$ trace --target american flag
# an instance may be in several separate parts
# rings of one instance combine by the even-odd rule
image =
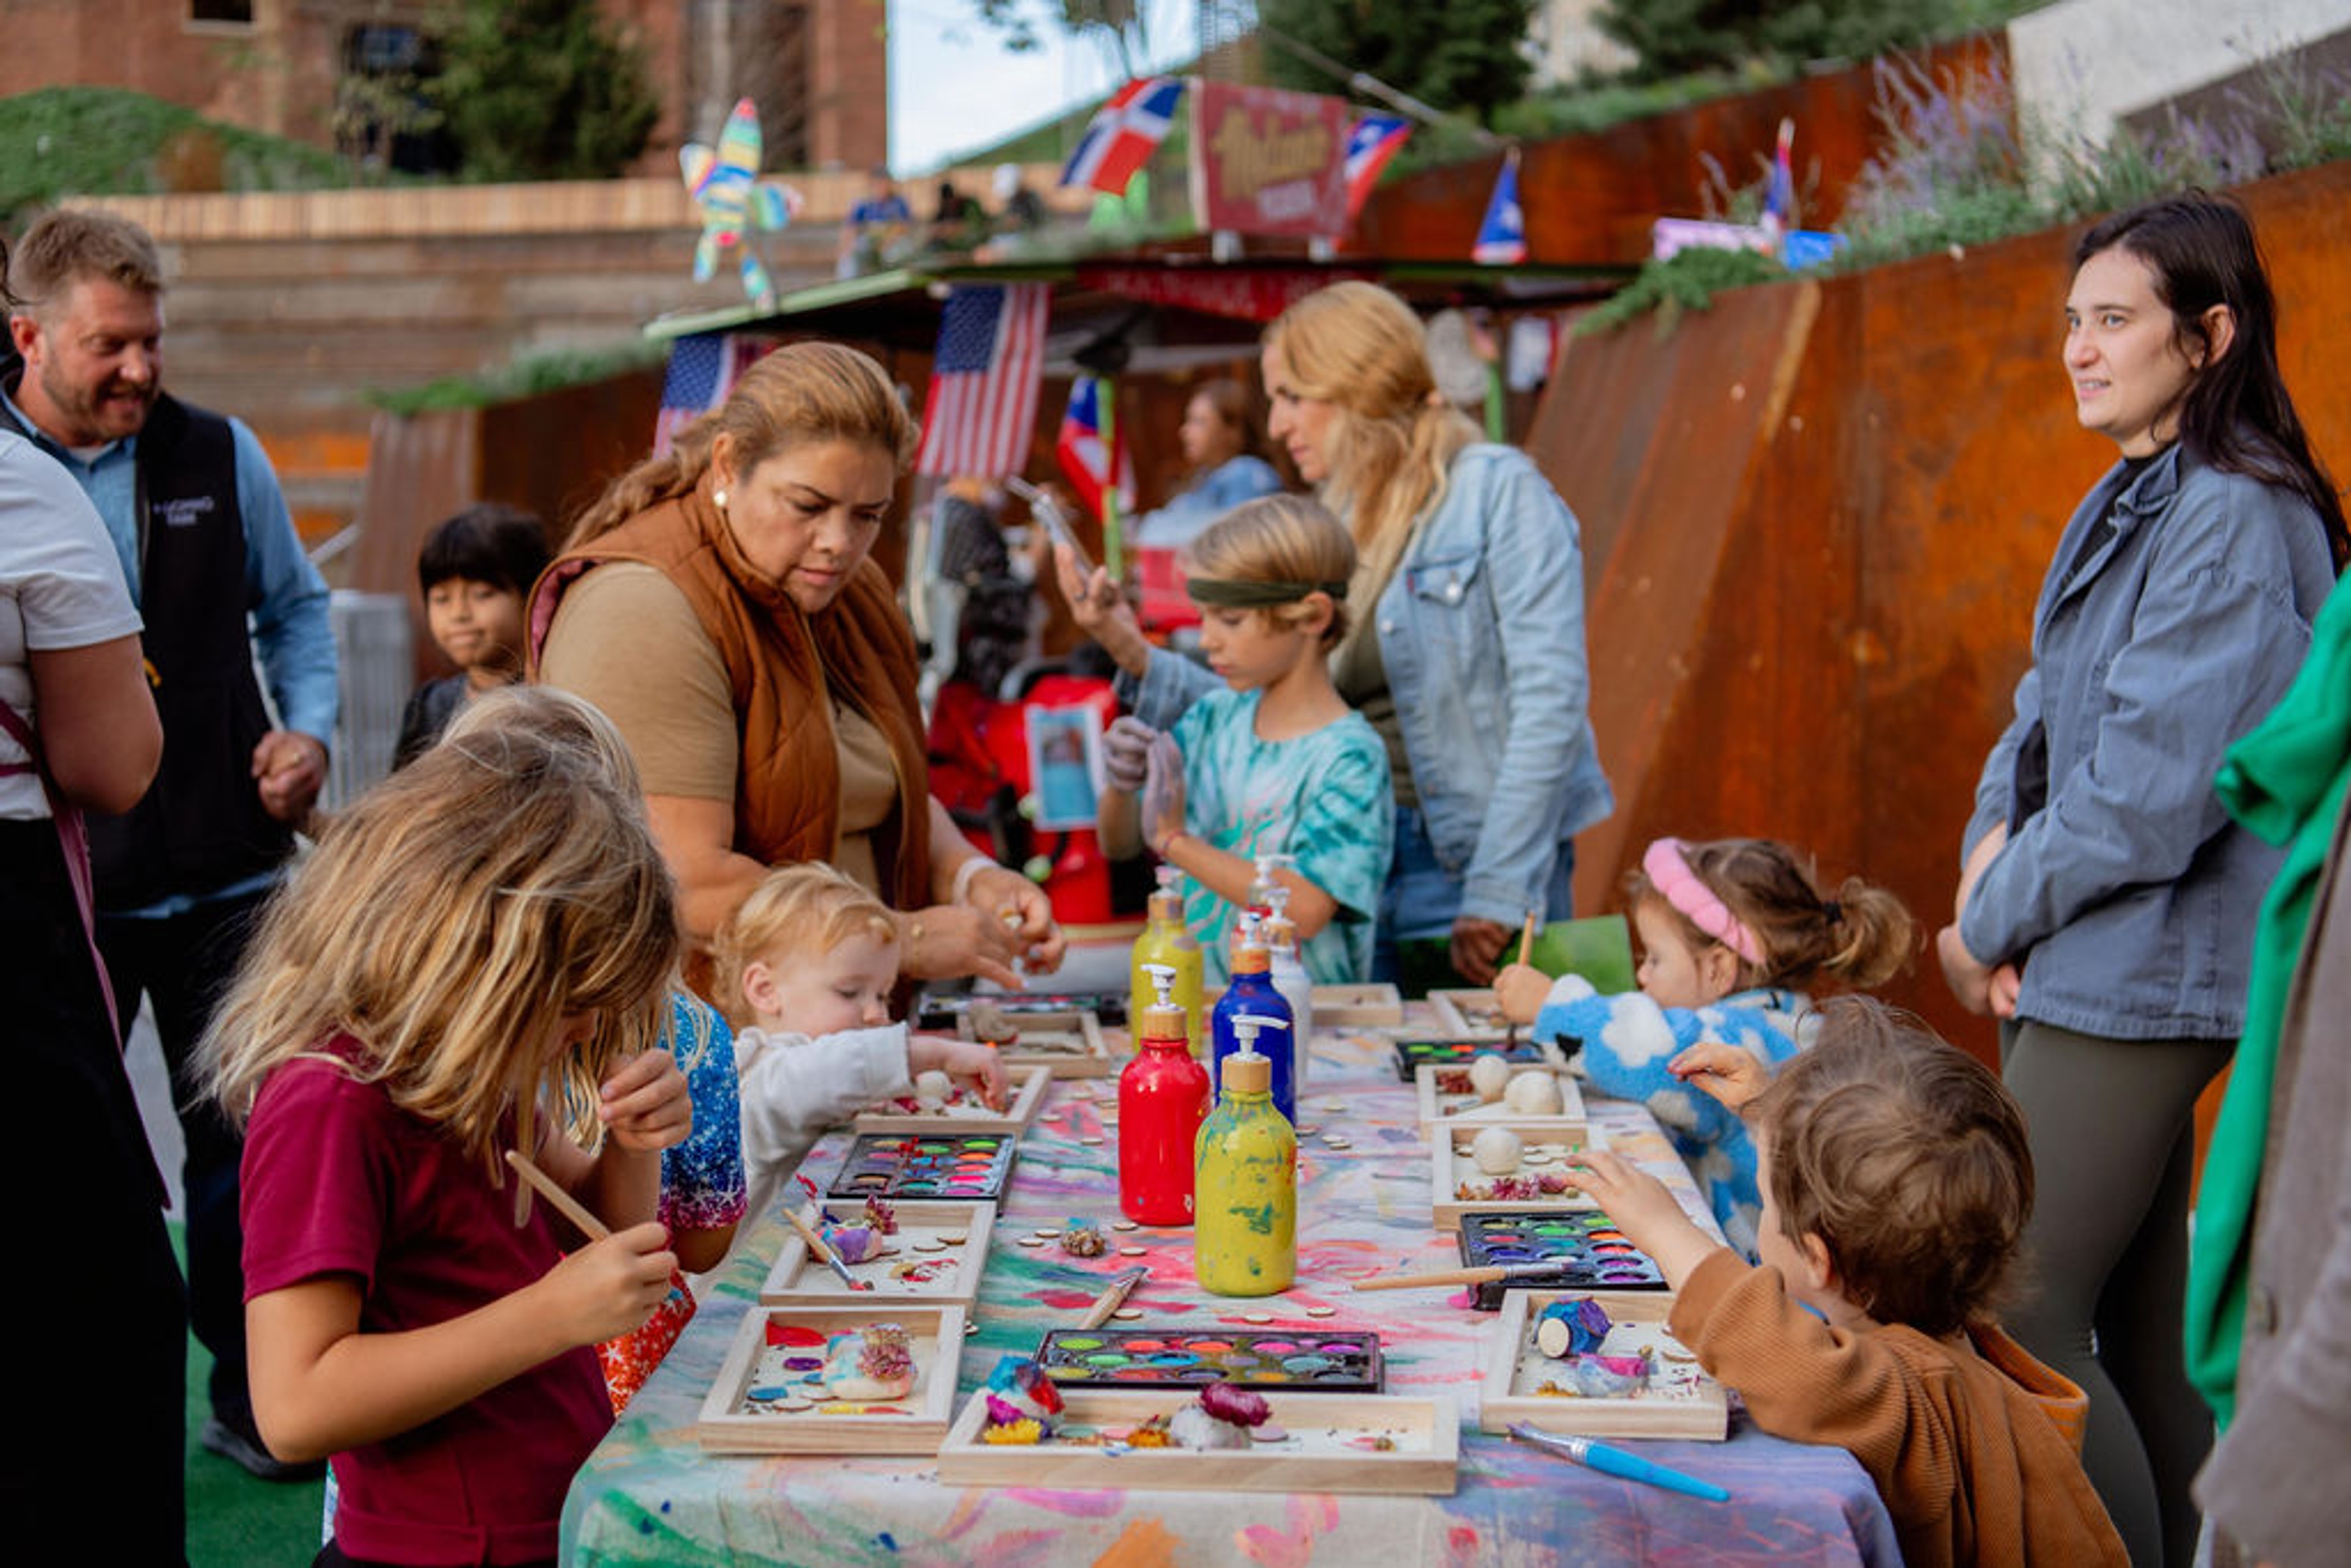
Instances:
[[[997,476],[1016,474],[1025,467],[1037,411],[1050,285],[1030,283],[955,287],[946,303],[926,399],[916,472],[926,475]]]
[[[720,405],[742,372],[776,346],[774,340],[737,332],[710,332],[679,338],[672,347],[654,431],[653,448],[655,455],[667,452],[678,430]]]

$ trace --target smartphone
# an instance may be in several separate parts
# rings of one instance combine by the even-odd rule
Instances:
[[[1071,528],[1068,518],[1051,493],[1014,476],[1005,481],[1006,488],[1028,503],[1033,516],[1056,545],[1067,547],[1081,579],[1091,579],[1096,566]]]

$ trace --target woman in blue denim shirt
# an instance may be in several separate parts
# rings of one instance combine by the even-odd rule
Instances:
[[[1576,518],[1522,452],[1478,442],[1475,427],[1437,394],[1421,322],[1400,298],[1374,284],[1335,284],[1296,303],[1267,330],[1261,357],[1271,434],[1354,536],[1360,559],[1349,602],[1372,606],[1333,655],[1333,683],[1384,737],[1397,792],[1395,851],[1380,915],[1376,969],[1393,974],[1395,940],[1447,937],[1454,968],[1477,985],[1489,983],[1510,936],[1531,911],[1552,920],[1569,915],[1573,834],[1614,808],[1589,722],[1582,560]],[[1195,697],[1218,685],[1208,672],[1145,643],[1103,574],[1081,581],[1065,558],[1062,581],[1077,620],[1121,665],[1123,693],[1144,723],[1165,729]]]
[[[2230,1059],[2242,1019],[2255,913],[2278,856],[2227,818],[2211,787],[2225,746],[2257,724],[2291,681],[2345,552],[2345,519],[2332,486],[2312,455],[2277,370],[2273,304],[2247,221],[2235,206],[2199,193],[2160,200],[2103,222],[2078,246],[2063,354],[2081,424],[2116,442],[2123,460],[2086,497],[2062,538],[2033,616],[2032,663],[2015,691],[2015,716],[1985,763],[1965,841],[1956,921],[1938,937],[1945,975],[1964,1004],[2001,1017],[2005,1078],[2028,1113],[2040,1197],[2026,1236],[2039,1288],[2009,1325],[2027,1349],[2083,1385],[2092,1400],[2084,1461],[2137,1563],[2189,1562],[2198,1526],[2189,1485],[2210,1442],[2210,1425],[2185,1376],[2181,1341],[2194,1101]]]

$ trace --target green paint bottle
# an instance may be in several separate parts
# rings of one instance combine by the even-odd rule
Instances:
[[[1294,1282],[1296,1269],[1296,1137],[1290,1124],[1273,1107],[1270,1061],[1254,1049],[1257,1028],[1283,1021],[1244,1015],[1232,1020],[1242,1038],[1242,1047],[1221,1063],[1221,1096],[1196,1139],[1196,1274],[1204,1291],[1227,1297],[1259,1297],[1282,1292]]]

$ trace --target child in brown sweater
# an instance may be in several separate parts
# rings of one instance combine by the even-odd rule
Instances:
[[[1711,1375],[1740,1393],[1756,1425],[1782,1437],[1847,1448],[1873,1476],[1911,1564],[2126,1564],[2124,1548],[2078,1459],[2085,1400],[2080,1389],[2025,1354],[1991,1319],[2032,1201],[2032,1176],[2021,1110],[1994,1074],[1909,1017],[1860,998],[1825,1004],[1817,1043],[1765,1088],[1754,1065],[1680,1059],[1675,1068],[1747,1116],[1761,1157],[1761,1266],[1751,1266],[1697,1229],[1660,1182],[1602,1151],[1585,1156],[1578,1179],[1628,1237],[1654,1258],[1677,1293],[1669,1326]]]

